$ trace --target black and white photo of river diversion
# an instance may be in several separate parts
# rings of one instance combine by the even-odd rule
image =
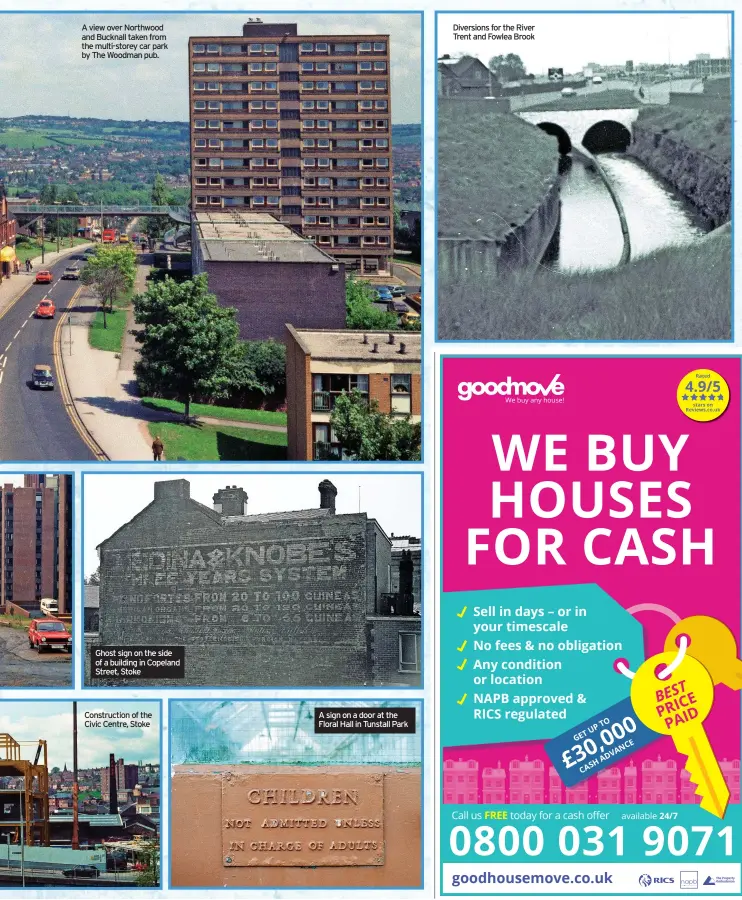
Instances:
[[[732,114],[730,21],[727,14],[686,15],[653,13],[557,15],[525,14],[497,18],[505,24],[499,29],[491,17],[444,15],[439,22],[437,121],[437,270],[438,338],[445,340],[730,340],[732,279],[731,252]],[[533,41],[494,42],[481,23],[499,31],[526,22],[533,24]]]

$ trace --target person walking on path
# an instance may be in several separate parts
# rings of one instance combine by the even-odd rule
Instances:
[[[164,451],[164,445],[159,436],[156,436],[152,444],[152,448],[153,458],[154,461],[162,461],[162,455]]]
[[[20,264],[18,258],[16,257],[13,262],[14,274],[16,275],[20,274]]]

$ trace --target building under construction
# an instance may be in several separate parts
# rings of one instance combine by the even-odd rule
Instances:
[[[7,733],[0,736],[0,839],[10,844],[24,844],[28,846],[50,846],[48,765],[46,741],[40,740],[36,743],[22,742],[27,753],[33,753],[33,760],[24,758],[22,745]]]

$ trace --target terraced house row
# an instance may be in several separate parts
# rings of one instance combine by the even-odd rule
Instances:
[[[244,24],[242,36],[192,37],[189,43],[192,196],[195,210],[233,208],[237,211],[268,211],[346,265],[347,270],[367,274],[389,274],[393,248],[393,230],[389,36],[297,35],[297,24],[268,24],[257,21]]]

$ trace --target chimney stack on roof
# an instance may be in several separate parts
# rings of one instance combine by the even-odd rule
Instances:
[[[335,514],[335,500],[337,493],[337,489],[333,483],[327,479],[320,482],[318,487],[320,494],[320,509],[326,509],[330,510],[331,514]]]
[[[242,516],[247,514],[247,508],[248,496],[244,490],[235,485],[233,486],[228,486],[216,492],[212,497],[214,510],[224,516]]]

